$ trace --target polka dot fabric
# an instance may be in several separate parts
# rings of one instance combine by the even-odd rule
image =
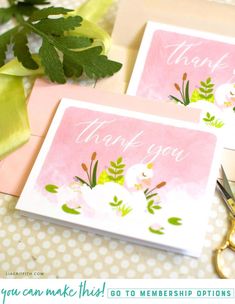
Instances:
[[[0,194],[0,278],[131,278],[144,278],[148,279],[155,278],[217,278],[212,262],[212,251],[220,244],[227,229],[227,213],[225,208],[217,197],[214,198],[202,254],[199,259],[192,258],[163,251],[135,245],[130,243],[77,230],[66,228],[30,218],[21,216],[15,209],[17,199],[8,195]],[[102,22],[102,26],[111,31],[117,6],[116,2]],[[50,1],[55,5],[73,8],[79,6],[83,1],[69,0],[71,1]],[[230,274],[235,273],[234,255],[230,253],[226,256],[227,270]],[[229,4],[235,4],[235,0],[223,1]],[[1,7],[5,5],[5,1],[0,0]]]

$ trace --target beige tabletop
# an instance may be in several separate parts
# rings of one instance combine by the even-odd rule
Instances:
[[[0,194],[0,278],[7,278],[217,278],[212,261],[213,250],[220,244],[227,230],[228,220],[227,212],[219,198],[215,195],[213,202],[203,250],[201,257],[197,259],[164,251],[138,246],[130,243],[77,230],[67,228],[21,216],[14,209],[18,198],[7,195]],[[115,16],[117,5],[115,3],[101,23],[107,30],[111,31]],[[52,0],[52,4],[70,8],[74,8],[84,1],[76,0]],[[230,253],[226,256],[227,270],[231,274],[235,273],[234,255]],[[235,0],[224,0],[219,2],[235,5]],[[5,5],[6,1],[0,0],[0,7]]]

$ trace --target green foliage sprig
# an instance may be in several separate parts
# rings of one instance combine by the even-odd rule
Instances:
[[[218,119],[217,120],[215,116],[211,116],[211,115],[208,111],[206,114],[206,117],[203,118],[203,122],[204,120],[205,122],[208,126],[219,128],[222,128],[224,126],[224,122]]]
[[[214,84],[211,82],[211,78],[209,76],[205,82],[201,81],[200,83],[201,87],[200,85],[199,90],[200,91],[199,96],[200,98],[205,100],[210,101],[213,97]]]
[[[111,181],[118,183],[120,183],[123,179],[124,181],[124,174],[123,176],[125,165],[123,162],[123,158],[121,157],[120,157],[115,161],[117,162],[111,161],[110,163],[110,167],[108,169],[108,177],[110,180]]]
[[[84,73],[87,77],[95,79],[101,78],[112,75],[120,69],[122,65],[117,62],[109,60],[105,55],[102,55],[102,47],[98,46],[92,47],[93,40],[87,37],[79,36],[67,36],[66,32],[81,26],[83,19],[79,16],[66,16],[71,10],[61,7],[47,7],[39,10],[38,5],[45,5],[50,3],[45,0],[9,0],[9,7],[0,9],[0,24],[7,23],[12,17],[16,21],[17,25],[11,29],[0,35],[0,67],[5,64],[7,47],[12,44],[14,54],[26,69],[37,70],[40,64],[44,67],[45,73],[49,77],[52,82],[65,83],[67,78],[73,77],[79,77]],[[40,60],[39,62],[35,59],[28,45],[29,41],[29,35],[33,33],[42,39],[41,45],[38,53]]]

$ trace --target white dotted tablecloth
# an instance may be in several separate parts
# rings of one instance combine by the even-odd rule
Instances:
[[[114,239],[63,227],[21,216],[14,210],[17,200],[18,199],[8,195],[0,194],[0,278],[147,278],[217,278],[212,262],[213,250],[220,244],[227,229],[228,221],[227,211],[218,197],[214,197],[202,255],[198,259],[140,246]],[[105,28],[111,30],[117,5],[114,5],[102,23]],[[227,273],[235,274],[234,254],[228,253],[226,257]],[[82,1],[53,0],[53,4],[73,8],[79,5]],[[224,2],[235,5],[235,0],[219,1]],[[0,0],[1,8],[6,2]]]

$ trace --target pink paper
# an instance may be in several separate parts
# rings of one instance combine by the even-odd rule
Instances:
[[[37,79],[35,84],[28,103],[28,109],[31,131],[33,140],[0,162],[0,192],[6,193],[19,196],[32,167],[33,161],[36,157],[38,153],[40,145],[38,141],[42,142],[46,134],[57,108],[61,98],[64,97],[75,98],[99,104],[105,104],[122,108],[126,108],[142,112],[150,113],[173,118],[186,120],[187,121],[198,121],[199,119],[200,112],[197,110],[190,112],[186,109],[172,105],[165,105],[162,101],[158,105],[154,102],[139,98],[132,98],[127,96],[103,92],[103,91],[71,84],[61,85],[52,84],[42,79]],[[149,105],[146,107],[146,102]]]

